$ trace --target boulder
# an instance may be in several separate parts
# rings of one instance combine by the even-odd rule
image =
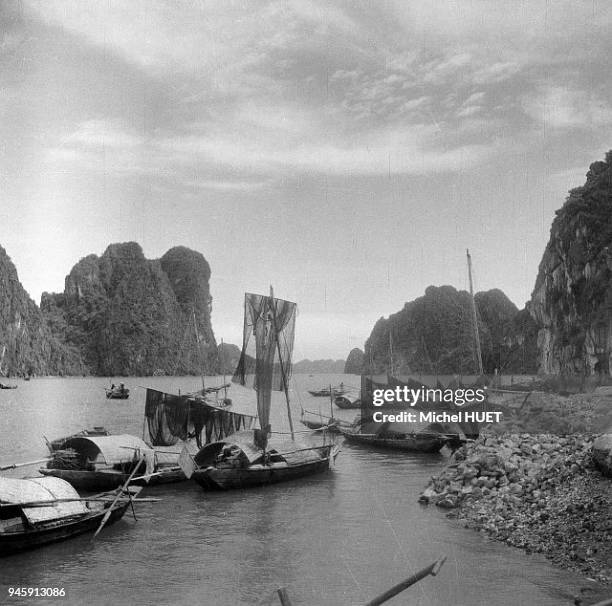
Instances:
[[[602,472],[602,473],[608,477],[612,477],[612,432],[601,436],[593,442],[592,450],[593,458],[597,466]]]

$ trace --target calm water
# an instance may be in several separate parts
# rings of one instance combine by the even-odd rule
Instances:
[[[583,579],[555,569],[544,560],[501,545],[461,528],[435,508],[422,508],[417,502],[418,493],[445,462],[445,457],[370,451],[344,444],[333,473],[267,488],[223,493],[207,493],[191,482],[146,489],[148,495],[164,498],[160,503],[138,505],[138,522],[127,516],[120,522],[103,530],[94,543],[89,535],[0,561],[0,604],[149,604],[226,606],[280,604],[272,593],[278,586],[287,586],[293,605],[329,606],[360,605],[445,553],[449,558],[437,577],[429,577],[388,603],[420,606],[455,605],[565,605]],[[47,455],[42,434],[52,439],[99,424],[114,432],[142,434],[145,393],[138,384],[169,390],[197,390],[199,379],[158,377],[125,380],[132,394],[128,401],[105,400],[103,388],[109,382],[102,379],[37,379],[19,383],[18,390],[0,392],[0,464],[32,460]],[[293,406],[298,429],[300,399],[305,408],[329,410],[326,399],[310,398],[304,391],[331,382],[357,383],[357,377],[297,375]],[[24,600],[8,597],[8,586],[65,587],[66,598]],[[287,429],[284,401],[277,398],[272,429]],[[232,386],[231,394],[235,402],[247,401],[251,395]],[[35,467],[6,473],[18,478],[35,472]],[[352,418],[356,411],[341,411],[345,418]]]

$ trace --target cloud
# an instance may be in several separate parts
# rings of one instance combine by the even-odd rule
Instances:
[[[597,95],[589,91],[579,90],[557,86],[548,86],[537,91],[535,95],[528,95],[523,102],[523,106],[526,113],[536,121],[545,123],[548,127],[556,129],[579,128],[595,128],[612,124],[612,106]]]

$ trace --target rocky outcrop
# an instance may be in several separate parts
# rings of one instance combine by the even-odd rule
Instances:
[[[612,152],[608,152],[605,160],[591,164],[585,184],[571,191],[564,205],[556,214],[528,308],[538,326],[539,366],[541,372],[549,374],[609,375],[611,370],[612,334]]]
[[[608,477],[612,477],[612,432],[598,437],[593,444],[593,458],[595,463],[602,472],[602,473]]]
[[[11,260],[4,249],[0,248],[0,376],[22,375],[79,374],[85,370],[83,366],[77,349],[63,343],[63,339],[55,338],[49,325],[34,302],[25,291],[19,280],[17,272]]]
[[[211,268],[201,254],[183,247],[172,248],[159,260],[147,260],[138,243],[111,244],[101,256],[91,255],[80,260],[66,277],[64,293],[42,295],[41,308],[56,338],[64,340],[79,352],[85,366],[95,375],[198,374],[204,366],[204,372],[216,372],[218,359],[216,345],[210,322],[211,300],[208,283]]]
[[[365,355],[363,351],[358,348],[353,348],[350,352],[347,358],[344,369],[344,374],[352,374],[361,375],[364,370],[364,365]]]
[[[434,503],[443,508],[459,508],[457,515],[464,525],[486,533],[495,539],[531,552],[541,552],[557,564],[595,577],[604,582],[612,581],[612,527],[609,522],[609,513],[612,506],[612,496],[609,483],[593,470],[591,455],[592,435],[557,436],[549,435],[506,434],[502,435],[487,435],[455,452],[448,466],[432,480],[420,497],[421,503]]]
[[[406,304],[402,310],[386,319],[379,319],[365,345],[365,358],[372,361],[372,372],[420,373],[429,374],[476,374],[477,368],[470,294],[465,291],[457,291],[453,286],[429,286],[424,296]],[[478,311],[478,322],[484,370],[488,374],[493,374],[495,368],[504,372],[532,372],[536,363],[534,359],[536,331],[533,321],[518,310],[502,291],[496,289],[476,294],[475,298]]]

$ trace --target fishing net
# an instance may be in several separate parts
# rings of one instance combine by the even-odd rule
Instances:
[[[147,389],[145,411],[150,441],[153,446],[170,446],[175,444],[180,440],[184,441],[190,438],[205,435],[206,443],[219,440],[241,429],[250,429],[253,417],[219,409],[207,403],[202,399],[186,396],[178,396],[150,389]]]
[[[242,352],[238,365],[232,380],[242,385],[252,387],[257,390],[257,405],[261,428],[268,431],[271,396],[271,390],[284,390],[288,388],[291,371],[297,307],[295,303],[271,297],[246,293]]]

